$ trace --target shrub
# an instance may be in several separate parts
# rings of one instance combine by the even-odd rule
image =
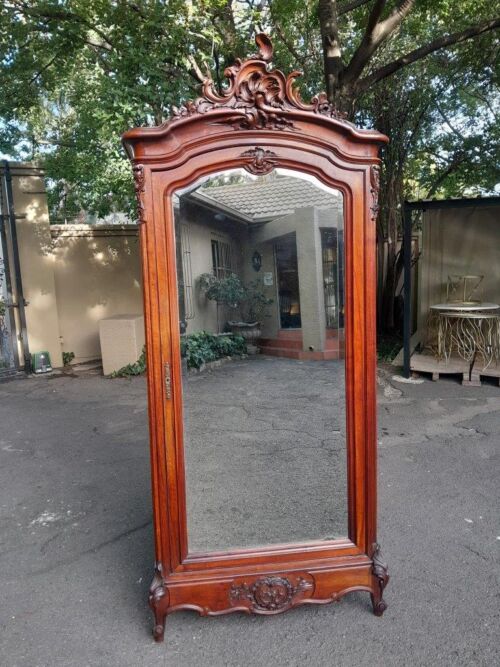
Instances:
[[[73,352],[64,352],[62,353],[63,365],[65,366],[69,365],[71,362],[75,357],[75,353]]]
[[[228,335],[217,335],[204,331],[194,333],[184,336],[181,340],[181,355],[187,359],[187,364],[188,368],[199,368],[205,363],[225,357],[242,355],[246,353],[246,344],[245,339],[241,336],[232,334]]]
[[[268,306],[274,302],[271,298],[266,297],[258,280],[254,280],[246,285],[234,274],[221,278],[205,272],[198,277],[198,285],[208,299],[229,307],[235,311],[235,317],[240,317],[243,322],[253,322],[260,321],[266,314]]]
[[[141,354],[139,358],[136,362],[127,365],[112,373],[110,377],[128,377],[140,375],[145,372],[146,368],[146,356],[145,345],[142,350]]]

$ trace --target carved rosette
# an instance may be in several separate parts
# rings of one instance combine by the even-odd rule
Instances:
[[[300,576],[294,586],[287,577],[269,576],[257,580],[252,584],[243,583],[239,585],[234,584],[230,591],[230,598],[233,604],[238,601],[244,600],[248,600],[253,611],[260,612],[276,612],[284,610],[291,606],[295,597],[301,593],[308,590],[312,590],[313,583]]]
[[[139,224],[145,223],[144,206],[143,197],[145,182],[144,165],[138,164],[133,166],[134,187],[137,205],[138,216],[138,220]]]
[[[237,59],[234,65],[225,69],[224,74],[230,83],[222,92],[218,92],[212,79],[207,76],[202,85],[202,96],[179,107],[172,107],[171,123],[198,114],[202,114],[219,109],[233,109],[235,113],[223,121],[231,123],[236,129],[262,129],[285,130],[293,129],[293,122],[286,117],[289,110],[297,109],[316,113],[347,122],[345,114],[337,110],[329,102],[325,93],[321,93],[314,97],[309,105],[303,102],[293,82],[302,74],[297,70],[286,76],[279,70],[268,67],[273,55],[272,43],[267,35],[260,33],[255,39],[259,52],[244,61]]]
[[[377,218],[379,210],[379,204],[380,174],[380,167],[377,165],[372,165],[370,168],[370,182],[371,204],[370,208],[371,212],[371,219],[375,222]]]
[[[277,156],[273,151],[264,149],[259,147],[241,153],[241,157],[247,160],[244,165],[245,169],[251,173],[258,175],[266,174],[273,170],[277,162]]]
[[[382,558],[380,545],[376,543],[373,546],[373,554],[372,559],[373,563],[372,568],[372,572],[377,580],[379,590],[374,597],[373,602],[374,612],[376,616],[381,616],[388,606],[383,599],[383,592],[389,581],[389,577],[387,565]]]

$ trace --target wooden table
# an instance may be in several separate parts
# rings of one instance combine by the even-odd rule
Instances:
[[[451,303],[442,303],[431,306],[431,311],[437,314],[437,328],[438,358],[449,360],[453,351],[457,352],[460,357],[471,362],[480,354],[482,357],[486,368],[494,361],[498,363],[500,359],[500,305],[488,302],[455,302]]]

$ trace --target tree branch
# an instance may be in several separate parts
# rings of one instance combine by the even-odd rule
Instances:
[[[305,69],[305,60],[294,46],[293,42],[287,38],[281,26],[278,22],[273,19],[273,24],[276,31],[280,39],[290,53],[293,57],[296,63],[300,65],[303,70]]]
[[[337,9],[338,16],[345,14],[361,6],[367,4],[372,0],[352,0],[352,1],[342,5]]]
[[[466,157],[466,153],[462,151],[458,151],[453,157],[447,168],[440,174],[431,187],[428,191],[426,195],[425,199],[430,199],[435,193],[447,178],[465,161]]]
[[[43,67],[34,74],[28,83],[28,85],[30,85],[34,83],[43,73],[45,71],[50,68],[51,65],[56,61],[59,56],[59,53],[56,53]]]
[[[344,77],[344,81],[348,83],[356,81],[374,53],[379,47],[399,26],[403,20],[411,10],[414,4],[415,0],[401,0],[396,7],[386,19],[382,21],[379,20],[387,0],[377,0],[370,14],[368,21],[366,30],[362,40],[345,71]]]
[[[370,37],[373,35],[374,30],[378,23],[381,15],[386,4],[386,0],[376,0],[374,5],[371,10],[368,19],[367,26],[365,30],[365,36]]]
[[[188,62],[191,66],[189,73],[199,82],[203,83],[208,76],[210,76],[210,72],[203,73],[203,72],[197,63],[194,57],[190,53],[187,57]]]
[[[107,34],[97,26],[75,12],[61,8],[59,9],[48,7],[44,10],[36,8],[30,7],[28,3],[20,2],[15,0],[11,0],[11,7],[25,17],[37,19],[46,19],[49,21],[61,21],[72,22],[84,25],[89,29],[92,30],[103,39],[104,43],[107,44],[110,50],[114,45]]]
[[[481,23],[461,31],[440,37],[428,44],[412,51],[390,63],[380,68],[359,81],[357,89],[361,92],[367,90],[375,83],[393,74],[404,67],[413,63],[423,58],[432,53],[448,46],[454,45],[475,37],[486,32],[493,30],[500,26],[500,18],[496,18]]]
[[[386,39],[401,23],[411,10],[416,0],[401,0],[390,15],[385,20],[378,23],[374,29],[374,35],[377,41],[377,45]]]

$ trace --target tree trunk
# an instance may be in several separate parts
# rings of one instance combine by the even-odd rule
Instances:
[[[378,241],[386,244],[385,257],[385,267],[378,267],[383,272],[378,283],[381,291],[378,296],[380,307],[378,322],[380,332],[391,333],[395,331],[395,295],[397,286],[401,273],[401,267],[398,260],[398,238],[401,227],[401,206],[403,199],[403,180],[401,171],[386,163],[384,172],[388,176],[381,179],[381,187],[380,196],[381,202]],[[379,249],[379,253],[384,251]]]
[[[329,99],[333,104],[337,103],[338,92],[340,87],[340,77],[343,67],[339,37],[337,9],[337,4],[336,0],[319,0],[318,7],[318,12],[323,50],[324,69],[326,90]]]

